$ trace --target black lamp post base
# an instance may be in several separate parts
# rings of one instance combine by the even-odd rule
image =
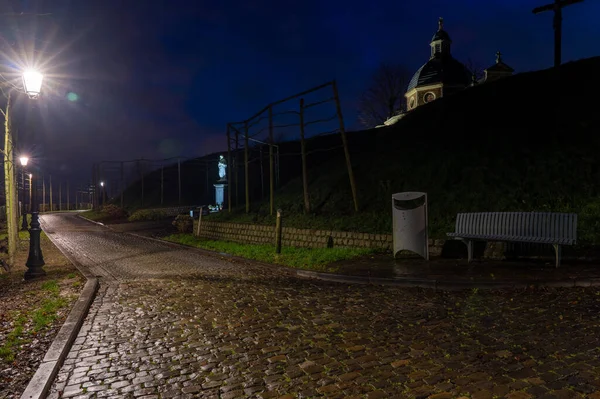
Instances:
[[[39,268],[35,270],[31,268],[29,268],[29,270],[25,272],[24,277],[25,280],[31,280],[46,276],[46,272],[40,267]]]
[[[42,269],[45,264],[43,257],[40,238],[41,230],[39,221],[38,212],[32,212],[30,235],[30,242],[29,255],[26,264],[28,269],[25,273],[24,278],[27,280],[37,278],[45,275],[47,273]]]

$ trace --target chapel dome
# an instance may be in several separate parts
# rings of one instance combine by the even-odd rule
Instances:
[[[432,58],[420,68],[416,72],[413,76],[408,86],[407,92],[417,87],[440,83],[446,85],[450,85],[467,86],[471,83],[472,75],[468,69],[461,63],[449,55]]]

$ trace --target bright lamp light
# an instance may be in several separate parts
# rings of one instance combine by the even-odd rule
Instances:
[[[22,156],[24,157],[20,157],[19,159],[22,166],[26,166],[28,163],[28,159],[29,161],[28,157]]]
[[[103,188],[104,185],[104,182],[100,182],[100,184]]]
[[[29,176],[30,180],[32,178],[32,174],[30,172]]]
[[[26,92],[30,98],[37,98],[41,91],[43,76],[40,72],[32,69],[29,69],[23,72],[23,80],[24,88]]]

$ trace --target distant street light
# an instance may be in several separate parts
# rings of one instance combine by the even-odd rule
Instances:
[[[100,183],[101,188],[102,186],[101,192],[102,190],[102,205],[103,207],[106,201],[106,193],[104,188],[105,184],[102,180]]]
[[[25,206],[26,199],[25,190],[25,167],[28,163],[29,157],[23,156],[19,158],[22,168],[21,167],[22,180],[21,195],[22,201],[21,208],[22,220],[22,224],[21,229],[25,232],[28,228],[27,217],[27,212]]]
[[[30,186],[32,191],[31,200],[31,222],[29,231],[30,233],[30,242],[29,255],[26,264],[28,269],[23,276],[27,280],[37,278],[45,275],[47,273],[42,269],[45,263],[43,257],[40,240],[41,229],[40,227],[36,185],[32,179],[32,174],[30,174]],[[23,72],[23,81],[24,89],[28,96],[32,99],[38,98],[41,91],[43,76],[40,72],[30,69]]]

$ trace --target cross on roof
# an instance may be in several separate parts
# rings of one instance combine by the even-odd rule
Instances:
[[[443,27],[444,21],[443,17],[440,17],[438,21],[438,28],[439,30],[443,30]],[[584,0],[580,0],[582,1]]]
[[[554,39],[555,43],[554,56],[554,66],[557,67],[561,64],[561,49],[562,27],[562,8],[574,4],[579,3],[585,0],[554,0],[554,3],[538,7],[532,10],[535,15],[546,11],[554,11],[554,22],[553,24],[555,36]]]
[[[501,55],[502,57],[502,53],[499,51],[497,51],[496,56],[496,63],[498,63],[502,62]]]

